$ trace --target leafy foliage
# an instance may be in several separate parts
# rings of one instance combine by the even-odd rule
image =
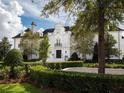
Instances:
[[[19,46],[23,53],[23,55],[27,57],[27,55],[34,54],[38,54],[39,53],[39,49],[40,39],[41,39],[39,33],[31,31],[32,30],[28,29],[29,31],[26,32],[22,38]]]
[[[92,54],[93,50],[93,45],[94,41],[93,43],[94,34],[91,32],[83,31],[80,33],[74,33],[75,41],[75,45],[73,46],[76,51],[82,55],[83,59],[86,59],[86,55],[88,54]]]
[[[7,54],[11,47],[11,44],[9,42],[7,37],[4,37],[0,43],[0,60],[3,60],[4,58]]]
[[[6,56],[4,62],[5,65],[10,66],[10,76],[9,74],[10,78],[15,78],[15,71],[14,70],[15,66],[17,66],[21,64],[23,60],[23,59],[22,55],[20,51],[16,49],[13,49],[9,51]]]
[[[113,56],[119,57],[118,56],[120,55],[121,51],[119,50],[117,50],[119,49],[115,47],[115,45],[117,42],[111,34],[107,33],[105,35],[105,55],[107,59],[110,59],[112,55]],[[98,44],[96,43],[94,47],[94,49],[93,60],[97,61],[98,59]]]
[[[107,33],[105,35],[105,40],[106,38],[105,43],[105,54],[107,59],[110,59],[112,55],[113,56],[117,56],[117,58],[120,54],[120,50],[117,50],[119,49],[115,47],[115,45],[117,42],[111,34]]]
[[[47,67],[51,69],[62,69],[70,67],[82,67],[83,65],[83,61],[69,61],[65,62],[54,62],[46,63]]]
[[[45,69],[43,67],[37,66],[36,67],[32,67],[31,70],[31,74],[30,72],[31,77],[31,81],[36,82],[38,83],[36,84],[40,86],[42,85],[48,87],[59,88],[57,89],[64,90],[69,91],[69,90],[73,92],[71,93],[110,93],[108,92],[115,93],[123,93],[124,89],[123,90],[124,82],[123,84],[124,80],[124,76],[105,75],[98,74],[86,73],[70,72],[60,71]]]
[[[75,52],[74,52],[69,59],[69,61],[77,61],[81,59],[79,58],[77,53]]]
[[[99,32],[98,37],[99,37],[98,40],[99,42],[98,47],[99,53],[98,57],[99,65],[99,73],[104,73],[105,71],[104,67],[105,65],[105,55],[104,36],[104,32],[109,30],[111,26],[112,29],[116,29],[119,24],[119,23],[123,22],[123,16],[124,10],[123,12],[124,6],[124,0],[50,0],[50,2],[45,6],[42,14],[45,15],[52,14],[57,12],[62,9],[63,9],[67,12],[68,12],[73,15],[77,17],[77,19],[75,23],[74,31],[81,33],[83,31],[97,31]]]
[[[22,55],[20,51],[16,49],[11,49],[13,50],[10,50],[7,54],[5,58],[5,61],[4,61],[6,65],[11,66],[18,66],[23,60]]]
[[[42,58],[43,64],[44,65],[45,65],[48,55],[48,51],[50,44],[49,46],[49,41],[47,40],[49,40],[46,34],[43,38],[44,39],[40,42],[40,46],[39,53],[41,60]]]

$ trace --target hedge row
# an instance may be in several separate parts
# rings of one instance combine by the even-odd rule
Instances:
[[[52,70],[50,70],[46,68],[44,68],[40,66],[35,66],[37,67],[32,67],[31,70],[30,75],[31,77],[31,81],[36,83],[36,84],[40,86],[42,85],[48,87],[58,88],[58,89],[67,91],[70,90],[74,93],[124,93],[124,76],[120,76],[104,75],[94,74],[71,72],[67,72]]]
[[[47,67],[51,69],[61,69],[69,67],[82,67],[83,65],[83,61],[69,61],[65,62],[51,62],[47,63]]]
[[[119,68],[124,69],[124,64],[114,64],[116,63],[108,64],[106,62],[105,66],[106,64],[106,68]],[[92,68],[96,67],[97,68],[98,67],[98,63],[83,63],[83,67],[94,67]]]

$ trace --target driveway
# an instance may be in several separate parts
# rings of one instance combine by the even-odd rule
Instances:
[[[98,68],[94,68],[82,67],[71,67],[63,69],[63,71],[67,71],[76,72],[80,72],[93,73],[98,73]],[[119,75],[124,75],[124,69],[118,69],[106,68],[105,71],[106,74]]]

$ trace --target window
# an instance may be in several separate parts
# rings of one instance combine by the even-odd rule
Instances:
[[[60,39],[56,39],[55,47],[56,46],[62,46],[61,41]]]
[[[56,58],[61,58],[61,50],[56,50]]]

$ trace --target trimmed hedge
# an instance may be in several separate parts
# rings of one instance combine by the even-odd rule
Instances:
[[[70,90],[74,93],[124,93],[124,76],[105,75],[95,74],[85,73],[69,72],[58,71],[54,70],[50,70],[46,68],[44,68],[40,66],[36,66],[31,68],[30,76],[31,81],[40,86],[44,85],[42,86],[57,88],[61,90],[69,91]]]
[[[82,67],[83,65],[83,61],[69,61],[65,62],[48,62],[50,63],[47,62],[46,64],[48,68],[53,69],[61,69],[69,67]]]
[[[42,62],[41,61],[38,61],[34,62],[23,62],[23,65],[27,65],[32,66],[42,65]]]

